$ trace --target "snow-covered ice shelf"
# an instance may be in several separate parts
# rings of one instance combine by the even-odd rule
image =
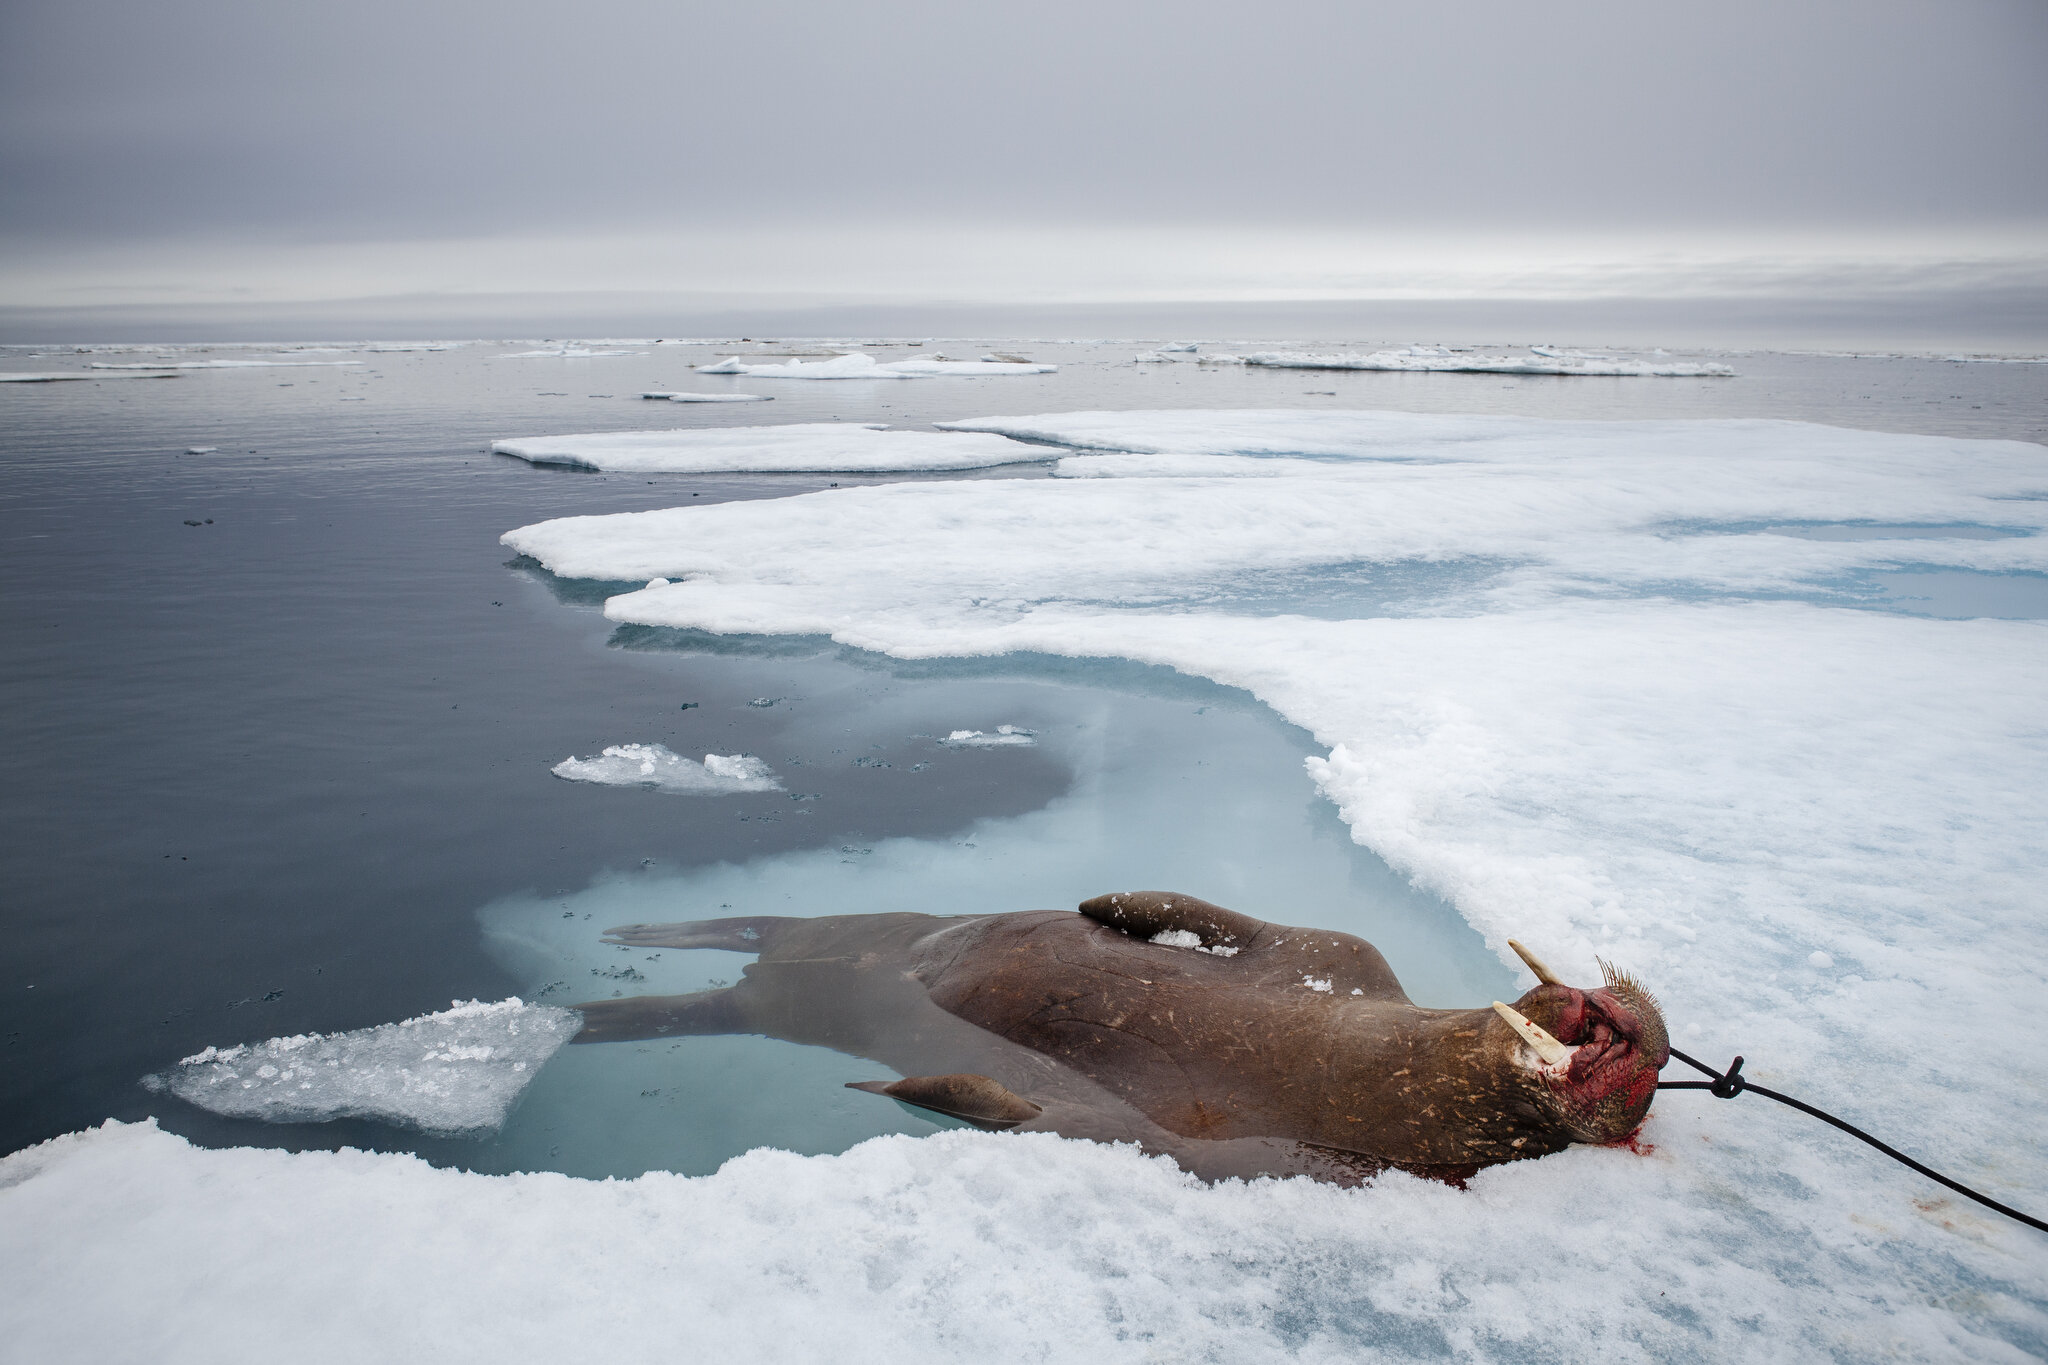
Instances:
[[[1244,364],[1267,367],[1330,370],[1457,372],[1467,373],[1644,377],[1731,377],[1736,371],[1719,362],[1674,362],[1663,358],[1645,359],[1540,347],[1531,348],[1528,355],[1483,354],[1440,347],[1417,346],[1367,353],[1263,352],[1244,356]]]
[[[552,767],[555,775],[568,780],[618,786],[638,786],[669,793],[709,795],[781,791],[782,785],[763,760],[753,756],[705,754],[701,763],[680,756],[659,744],[624,744],[606,747],[599,756],[588,758],[571,757]]]
[[[219,1114],[279,1123],[324,1121],[344,1117],[368,1118],[415,1127],[437,1135],[477,1135],[496,1129],[537,1071],[580,1026],[580,1016],[563,1008],[528,1005],[516,997],[493,1003],[457,1001],[446,1011],[345,1033],[294,1035],[252,1044],[208,1048],[146,1081],[148,1086]]]
[[[2029,443],[1890,435],[1778,421],[1569,422],[1375,413],[1198,411],[1053,414],[947,424],[1105,452],[1064,459],[1058,479],[896,484],[753,502],[541,523],[509,533],[505,543],[568,576],[692,579],[611,598],[612,620],[731,633],[814,633],[908,659],[1031,651],[1157,663],[1247,689],[1317,738],[1307,770],[1362,844],[1455,906],[1510,965],[1506,937],[1527,941],[1573,979],[1596,979],[1595,955],[1625,962],[1663,997],[1680,1047],[1721,1061],[1741,1050],[1760,1081],[1813,1100],[2021,1208],[2048,1208],[2048,1151],[2034,1097],[2048,1091],[2048,1062],[2025,1040],[2048,983],[2038,812],[2048,791],[2048,734],[2039,723],[2048,629],[2040,620],[1918,619],[1852,587],[1862,574],[1913,569],[2040,581],[2048,562],[2048,451]],[[1658,1331],[1680,1319],[1723,1354],[1857,1355],[1881,1339],[1907,1355],[2018,1358],[2048,1343],[2048,1283],[2035,1234],[1951,1199],[1796,1114],[1675,1095],[1660,1100],[1645,1133],[1652,1155],[1581,1151],[1485,1173],[1473,1196],[1420,1211],[1397,1181],[1354,1196],[1389,1248],[1429,1246],[1425,1319],[1499,1343],[1554,1308],[1563,1282],[1505,1290],[1485,1265],[1560,1180],[1579,1190],[1563,1220],[1599,1260],[1570,1283],[1636,1285],[1632,1320]],[[1288,604],[1351,581],[1392,585],[1315,616]],[[1876,539],[1783,535],[1785,526],[1860,526]],[[1249,576],[1273,585],[1263,603],[1230,595]],[[1616,1321],[1587,1300],[1574,1333]]]
[[[870,423],[806,423],[790,425],[579,434],[495,441],[491,450],[541,464],[556,464],[619,472],[846,472],[947,470],[1046,461],[1054,452],[997,436],[979,433],[901,431]]]

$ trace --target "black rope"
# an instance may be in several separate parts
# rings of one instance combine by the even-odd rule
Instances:
[[[1803,1102],[1751,1082],[1739,1075],[1745,1058],[1737,1056],[1725,1073],[1721,1073],[1672,1047],[1670,1055],[1712,1078],[1708,1081],[1659,1081],[1657,1089],[1707,1090],[1718,1098],[1731,1099],[1746,1092],[1762,1095],[1819,1119],[1859,1139],[1915,1171],[1985,1206],[2036,1229],[2048,1233],[2048,1223],[2011,1208],[1935,1171],[1849,1123]]]

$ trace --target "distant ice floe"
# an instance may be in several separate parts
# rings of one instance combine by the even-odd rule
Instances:
[[[1053,452],[990,434],[891,430],[881,424],[811,423],[786,425],[580,434],[495,441],[491,450],[539,464],[556,464],[615,472],[875,472],[967,469],[1047,460]]]
[[[938,742],[944,746],[954,748],[1028,747],[1036,744],[1035,731],[1005,723],[992,732],[969,730],[955,730]]]
[[[689,391],[646,391],[641,394],[642,399],[665,400],[681,403],[714,403],[772,401],[771,396],[733,393],[712,393]]]
[[[500,1002],[458,1001],[446,1011],[345,1033],[297,1035],[223,1048],[210,1047],[145,1080],[145,1086],[222,1115],[278,1123],[320,1122],[340,1118],[365,1118],[414,1127],[439,1136],[477,1136],[497,1129],[538,1069],[580,1028],[580,1016],[571,1010],[526,1004],[515,997]]]
[[[166,361],[159,363],[89,362],[89,369],[107,371],[148,371],[296,367],[356,366],[366,363],[358,360],[248,359],[217,359]]]
[[[621,349],[603,350],[580,347],[566,346],[557,348],[546,348],[506,354],[503,358],[591,358],[621,356],[639,354],[633,351]]]
[[[1457,372],[1500,374],[1573,375],[1623,377],[1732,377],[1736,371],[1718,362],[1674,362],[1654,359],[1648,360],[1535,346],[1527,356],[1477,354],[1443,347],[1414,346],[1370,353],[1315,354],[1296,352],[1263,352],[1246,356],[1242,362],[1250,366],[1326,370]]]
[[[897,361],[879,362],[865,353],[855,352],[813,362],[795,358],[782,363],[751,363],[736,356],[712,365],[697,367],[697,373],[742,375],[754,378],[817,380],[844,379],[902,379],[945,376],[988,377],[1035,375],[1056,372],[1058,366],[988,359],[969,361],[948,360],[938,356],[916,355]]]
[[[568,780],[618,786],[644,787],[672,794],[713,795],[782,791],[783,786],[764,761],[754,756],[705,754],[702,764],[680,756],[660,744],[628,744],[606,747],[597,758],[570,757],[552,768],[554,775]]]
[[[127,378],[143,379],[152,378],[178,378],[175,372],[164,370],[153,370],[152,372],[131,374],[67,371],[11,372],[0,373],[0,383],[45,383]]]

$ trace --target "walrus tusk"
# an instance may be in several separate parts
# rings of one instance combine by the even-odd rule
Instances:
[[[1572,1057],[1574,1051],[1509,1005],[1496,1001],[1491,1006],[1538,1055],[1546,1065],[1557,1066],[1566,1064]]]
[[[1542,985],[1560,985],[1564,984],[1546,965],[1516,940],[1510,939],[1508,943]]]

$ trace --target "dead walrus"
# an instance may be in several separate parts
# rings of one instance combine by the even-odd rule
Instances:
[[[1182,894],[1142,892],[1095,897],[1072,912],[1042,911],[951,917],[907,913],[809,918],[749,917],[611,929],[606,941],[634,947],[703,948],[758,953],[738,985],[690,994],[586,1002],[579,1043],[749,1032],[866,1057],[907,1077],[849,1084],[982,1127],[1136,1143],[1204,1177],[1301,1174],[1350,1183],[1390,1166],[1456,1182],[1482,1166],[1629,1138],[1645,1117],[1668,1048],[1657,1003],[1629,977],[1607,968],[1602,988],[1569,988],[1515,944],[1541,983],[1510,1007],[1432,1010],[1412,1005],[1379,951],[1353,935],[1265,923]]]

